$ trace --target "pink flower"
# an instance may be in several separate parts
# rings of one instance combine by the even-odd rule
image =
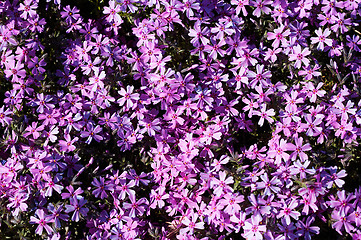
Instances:
[[[190,216],[186,216],[182,221],[182,223],[187,227],[180,229],[180,234],[186,234],[184,233],[192,234],[194,233],[194,229],[204,229],[204,222],[200,221],[201,222],[197,222],[198,216],[198,214],[196,213],[191,213]]]
[[[59,145],[61,149],[61,151],[70,152],[75,150],[77,148],[73,145],[78,139],[78,137],[76,137],[73,139],[71,139],[71,137],[68,133],[64,135],[65,140],[59,140]]]
[[[38,226],[35,232],[37,234],[42,235],[42,234],[44,227],[48,234],[50,234],[55,231],[48,225],[48,223],[52,223],[53,221],[51,216],[45,215],[44,210],[42,209],[37,209],[35,213],[35,214],[37,217],[37,218],[33,216],[30,217],[30,223],[33,224],[38,224]]]
[[[270,123],[272,123],[275,121],[271,117],[275,115],[275,113],[274,109],[270,109],[266,110],[266,104],[262,104],[260,107],[260,111],[254,111],[255,115],[261,116],[258,122],[259,126],[263,126],[264,122],[264,120],[266,120]]]
[[[291,54],[289,54],[289,60],[292,61],[296,60],[294,65],[296,69],[301,67],[302,63],[307,66],[307,64],[308,66],[310,61],[305,57],[307,56],[311,53],[307,47],[305,48],[301,51],[301,47],[302,46],[298,45],[294,47],[293,48],[293,53]]]
[[[266,225],[260,225],[260,223],[262,220],[261,216],[259,215],[253,215],[252,214],[251,219],[247,219],[243,228],[244,229],[244,233],[243,237],[247,238],[245,239],[256,240],[262,240],[263,238],[263,234],[266,230]]]
[[[314,32],[317,34],[317,37],[311,37],[311,43],[313,44],[318,43],[317,48],[319,50],[323,51],[324,49],[324,44],[326,44],[329,46],[333,45],[332,44],[332,39],[327,38],[331,33],[331,32],[327,27],[323,32],[321,27]]]

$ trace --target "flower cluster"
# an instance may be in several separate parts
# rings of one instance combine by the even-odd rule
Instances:
[[[360,31],[361,1],[345,0],[300,1],[236,0],[130,0],[90,1],[94,8],[89,14],[87,6],[68,5],[58,0],[37,0],[9,1],[0,2],[0,124],[0,213],[0,234],[47,239],[225,239],[312,239],[326,229],[361,240],[361,188],[358,151],[361,129],[361,84]]]

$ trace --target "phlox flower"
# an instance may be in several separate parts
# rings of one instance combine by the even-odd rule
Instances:
[[[249,0],[231,0],[231,4],[233,5],[237,5],[236,9],[234,10],[236,10],[236,14],[239,15],[241,11],[244,16],[247,16],[248,14],[246,8],[247,5],[249,5]]]
[[[302,62],[305,66],[309,65],[310,60],[305,57],[307,56],[311,53],[307,47],[302,50],[300,45],[296,45],[298,46],[293,47],[293,51],[290,55],[289,53],[289,60],[292,61],[296,60],[294,66],[296,68],[300,68],[302,64]]]
[[[201,222],[197,222],[198,216],[198,214],[193,212],[189,215],[191,216],[185,216],[187,217],[183,218],[182,223],[187,227],[180,229],[180,234],[186,234],[184,233],[193,234],[195,229],[204,229],[204,222],[200,221]]]
[[[221,196],[223,193],[232,192],[233,192],[233,190],[229,185],[233,183],[234,181],[232,176],[230,176],[227,178],[226,179],[227,175],[226,172],[222,171],[219,174],[219,179],[217,178],[213,178],[211,182],[211,187],[214,188],[214,192],[217,196]]]
[[[267,14],[271,13],[271,9],[268,7],[266,6],[272,3],[272,1],[268,0],[254,0],[256,1],[251,1],[251,6],[252,4],[255,8],[256,7],[252,14],[258,18],[260,17],[262,13]]]
[[[100,177],[99,180],[96,178],[92,181],[92,185],[96,187],[96,189],[92,191],[92,193],[95,197],[99,197],[100,194],[100,198],[103,199],[107,197],[106,189],[108,191],[113,190],[113,185],[108,182],[105,183],[103,177]]]
[[[332,219],[336,221],[332,224],[332,227],[341,235],[343,235],[342,230],[344,230],[348,233],[350,233],[354,230],[354,226],[351,224],[355,221],[354,220],[352,216],[348,214],[349,208],[348,206],[346,210],[347,211],[341,211],[334,210],[332,213]]]
[[[73,212],[73,214],[71,220],[77,222],[80,220],[80,214],[84,216],[84,217],[88,215],[87,214],[89,210],[86,206],[87,200],[80,196],[81,197],[77,196],[79,197],[74,197],[70,198],[70,205],[66,205],[65,208],[66,208],[65,211],[67,213]]]
[[[24,3],[20,3],[18,10],[21,12],[22,12],[20,16],[22,18],[26,20],[26,19],[31,18],[36,16],[37,14],[36,10],[38,6],[37,2],[32,0],[25,0]]]
[[[254,114],[260,116],[258,123],[259,126],[263,126],[264,122],[264,120],[266,120],[270,123],[272,123],[275,121],[271,117],[275,115],[275,113],[274,109],[266,109],[266,104],[262,104],[261,106],[260,104],[260,111],[254,111]]]
[[[279,212],[277,216],[277,218],[283,218],[287,221],[286,222],[288,226],[291,222],[291,217],[296,220],[298,220],[298,218],[301,214],[298,211],[294,210],[300,204],[294,199],[293,198],[289,204],[287,204],[282,200],[281,210]]]
[[[252,240],[261,240],[263,239],[263,235],[262,235],[267,229],[266,230],[266,225],[261,225],[261,223],[262,219],[260,215],[252,215],[250,219],[248,219],[245,221],[245,225],[243,226],[244,232],[243,236],[247,239]]]
[[[99,133],[102,131],[102,128],[98,125],[94,127],[92,123],[88,123],[86,128],[88,128],[80,133],[82,138],[86,138],[87,136],[87,141],[86,139],[85,143],[90,144],[90,143],[92,140],[93,139],[98,142],[99,142],[104,139],[103,138]]]
[[[288,29],[285,30],[285,27],[287,26],[281,25],[280,27],[274,30],[274,32],[271,32],[267,33],[267,39],[270,40],[274,40],[272,44],[272,47],[275,49],[277,49],[279,46],[281,42],[283,46],[287,44],[287,40],[288,39],[284,38],[290,35],[290,30]]]
[[[59,145],[61,149],[61,151],[68,152],[74,151],[76,148],[74,144],[78,139],[78,137],[76,137],[73,139],[71,139],[71,137],[68,133],[64,135],[65,140],[59,140]]]
[[[120,5],[116,4],[116,2],[114,1],[109,1],[109,7],[105,6],[103,12],[106,16],[107,15],[106,19],[109,23],[115,21],[113,22],[121,21],[121,16],[117,13],[120,12]]]
[[[132,203],[126,202],[124,202],[123,205],[124,209],[130,209],[129,215],[130,217],[134,217],[143,215],[147,205],[148,205],[148,201],[144,198],[142,198],[137,201],[135,195],[130,195],[129,198],[131,202]]]
[[[20,61],[16,61],[13,59],[6,64],[6,68],[4,71],[6,78],[10,78],[11,76],[11,80],[14,82],[18,82],[21,78],[25,78],[26,76],[26,72],[24,68],[24,63],[23,65]]]
[[[1,106],[0,111],[0,122],[3,127],[6,125],[10,125],[11,121],[12,121],[12,117],[10,117],[13,113],[13,111],[12,110],[8,108],[4,110],[4,107],[6,106]]]
[[[35,232],[36,234],[41,235],[43,235],[42,234],[44,227],[46,231],[49,235],[50,234],[55,231],[48,225],[48,224],[53,222],[52,217],[48,215],[46,215],[43,209],[38,209],[35,211],[35,215],[38,217],[31,216],[30,219],[30,223],[33,224],[38,224],[38,226]]]
[[[327,27],[323,32],[321,27],[314,32],[317,34],[317,37],[311,37],[311,43],[313,44],[318,43],[317,48],[319,50],[323,51],[324,49],[324,44],[331,46],[332,44],[332,40],[328,38],[327,38],[331,33],[331,32]]]

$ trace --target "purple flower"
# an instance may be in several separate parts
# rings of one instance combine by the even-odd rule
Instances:
[[[294,47],[293,48],[293,54],[292,52],[289,56],[289,60],[292,61],[296,60],[294,65],[296,69],[301,67],[302,63],[307,66],[307,64],[308,66],[310,61],[305,57],[307,56],[311,53],[307,47],[305,48],[301,51],[301,47],[302,46],[298,45]]]
[[[324,49],[324,44],[328,44],[326,45],[330,46],[332,45],[332,40],[328,38],[327,38],[331,33],[331,32],[327,27],[323,32],[321,28],[320,28],[315,31],[315,32],[317,35],[317,37],[311,37],[311,40],[312,44],[318,43],[317,48],[319,50],[323,51]]]
[[[84,207],[88,201],[81,197],[77,196],[79,197],[74,197],[70,198],[70,205],[66,205],[65,208],[66,208],[65,211],[67,213],[73,212],[73,214],[71,220],[77,222],[80,220],[80,214],[84,216],[84,217],[88,215],[87,214],[89,210],[88,208]]]
[[[6,77],[9,78],[11,77],[11,80],[14,82],[18,82],[21,78],[25,78],[26,76],[26,72],[24,68],[24,64],[23,64],[19,61],[12,60],[8,62],[7,61],[6,68],[4,71]]]
[[[262,235],[266,230],[266,225],[261,225],[261,223],[262,219],[260,215],[252,215],[251,218],[246,220],[245,223],[244,228],[243,226],[244,232],[243,237],[254,240],[261,240],[263,239],[263,235]]]
[[[37,234],[42,235],[42,234],[44,227],[46,231],[49,235],[50,234],[55,231],[47,224],[54,222],[54,221],[50,215],[47,215],[45,214],[43,209],[37,209],[35,213],[35,215],[38,217],[31,216],[30,219],[30,223],[33,224],[38,224],[38,226],[35,232]]]
[[[95,177],[92,183],[92,185],[96,187],[96,189],[92,191],[92,193],[95,197],[99,197],[100,194],[100,198],[103,199],[107,197],[107,195],[106,190],[111,191],[109,190],[113,190],[113,188],[112,184],[106,183],[104,183],[104,178],[102,177],[100,177],[100,181],[98,181]]]
[[[101,127],[98,125],[94,127],[92,123],[88,123],[87,125],[87,129],[81,132],[81,136],[82,138],[86,138],[87,136],[87,141],[86,139],[85,143],[90,144],[92,140],[93,139],[98,142],[99,142],[104,139],[103,138],[99,133],[102,131]]]
[[[146,208],[146,205],[148,205],[148,201],[144,198],[142,198],[137,201],[135,195],[131,194],[133,195],[128,196],[131,202],[132,203],[126,202],[123,203],[123,207],[126,209],[130,209],[129,216],[131,217],[142,216]]]

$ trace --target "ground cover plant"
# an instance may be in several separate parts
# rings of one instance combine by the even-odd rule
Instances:
[[[0,221],[1,239],[273,239],[361,239],[361,170],[360,166],[361,94],[360,78],[361,74],[361,5],[359,0],[302,0],[298,1],[278,0],[119,0],[115,1],[7,0],[0,2]]]

